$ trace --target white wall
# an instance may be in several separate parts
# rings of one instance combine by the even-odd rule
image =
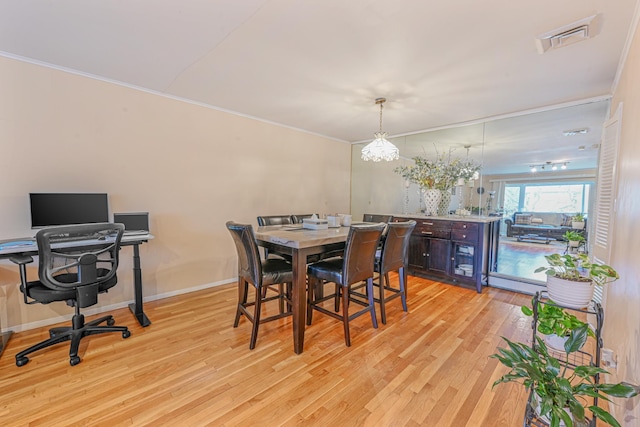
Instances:
[[[626,381],[640,385],[640,265],[639,261],[640,247],[640,230],[638,222],[640,218],[640,122],[638,118],[640,114],[640,31],[636,30],[620,81],[615,91],[611,104],[612,114],[622,101],[623,107],[620,148],[618,159],[618,176],[616,200],[616,209],[613,216],[613,246],[610,264],[619,272],[621,279],[608,287],[606,299],[604,330],[604,346],[614,350],[618,358],[618,368],[612,371],[613,375],[610,379],[616,381]],[[612,412],[624,426],[636,426],[640,424],[640,397],[620,401],[612,407]]]
[[[28,193],[33,192],[105,192],[109,194],[111,212],[150,211],[152,232],[157,238],[141,247],[145,296],[165,295],[235,279],[236,255],[232,241],[224,225],[227,220],[256,224],[256,215],[319,212],[350,212],[350,145],[330,139],[121,86],[6,58],[0,58],[0,239],[35,235],[30,228]],[[0,297],[6,295],[2,327],[19,330],[26,326],[67,317],[72,310],[63,304],[25,306],[16,285],[18,278],[16,266],[5,260],[0,263]],[[132,300],[131,248],[125,248],[122,255],[123,263],[119,271],[120,285],[99,299],[101,306]]]

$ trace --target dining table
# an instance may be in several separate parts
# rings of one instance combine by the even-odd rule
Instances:
[[[293,276],[292,293],[293,339],[295,354],[303,353],[304,342],[306,307],[306,276],[307,260],[309,256],[337,251],[344,249],[350,227],[343,226],[324,229],[312,229],[304,228],[302,224],[288,224],[286,225],[264,226],[258,227],[254,234],[259,245],[268,249],[268,250],[291,255]]]

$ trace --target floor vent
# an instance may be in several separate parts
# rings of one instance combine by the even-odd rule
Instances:
[[[535,40],[538,53],[542,54],[549,50],[553,50],[595,37],[600,32],[602,19],[601,14],[597,14],[572,23],[538,36]]]

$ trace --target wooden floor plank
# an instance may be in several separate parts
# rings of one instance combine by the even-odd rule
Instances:
[[[237,294],[235,285],[226,285],[144,304],[152,324],[146,328],[139,327],[126,308],[113,312],[117,323],[129,326],[133,334],[126,341],[118,334],[87,337],[81,346],[82,363],[71,368],[68,363],[68,343],[35,353],[25,367],[16,368],[14,354],[48,336],[47,327],[14,334],[0,360],[0,417],[3,426],[48,425],[101,426],[181,425],[196,426],[300,426],[521,426],[526,394],[518,385],[508,384],[491,389],[491,385],[506,369],[489,357],[501,343],[501,336],[523,341],[530,340],[530,320],[520,312],[520,306],[529,302],[530,297],[487,287],[481,295],[472,290],[409,276],[408,312],[404,312],[398,300],[387,305],[387,324],[373,330],[369,315],[355,319],[351,329],[352,347],[345,347],[341,323],[317,312],[306,332],[304,354],[293,354],[290,317],[262,325],[255,350],[249,350],[250,323],[243,319],[238,328],[232,328]]]

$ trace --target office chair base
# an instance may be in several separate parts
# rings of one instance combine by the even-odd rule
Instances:
[[[111,332],[121,332],[123,339],[130,337],[131,333],[126,326],[113,326],[115,322],[112,316],[105,316],[90,322],[84,323],[84,316],[75,314],[73,318],[71,327],[59,327],[50,329],[49,333],[50,338],[24,350],[16,355],[16,365],[19,367],[26,365],[29,361],[28,355],[34,352],[65,341],[71,341],[69,354],[70,360],[70,365],[74,366],[80,363],[81,359],[78,355],[78,351],[81,339],[86,336]],[[99,324],[106,323],[106,326]]]

